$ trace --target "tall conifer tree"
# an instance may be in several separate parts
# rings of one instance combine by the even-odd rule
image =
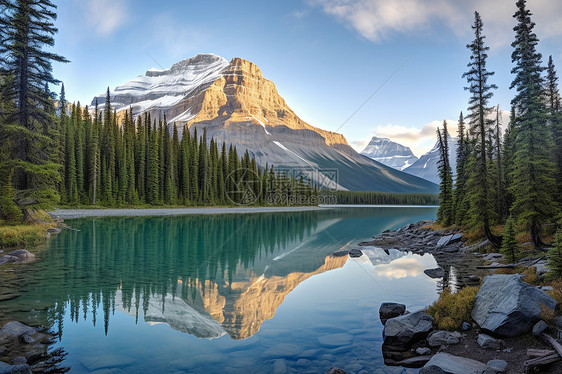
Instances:
[[[554,173],[555,167],[552,157],[553,145],[551,135],[547,126],[547,113],[545,104],[543,100],[543,79],[541,74],[544,69],[541,65],[542,55],[536,50],[539,40],[533,30],[535,25],[531,18],[531,12],[527,9],[525,0],[517,0],[517,10],[514,16],[517,22],[514,30],[516,35],[513,44],[512,61],[515,65],[512,70],[514,77],[511,88],[516,90],[515,96],[512,100],[512,104],[515,108],[516,116],[515,126],[517,131],[514,141],[514,147],[515,151],[511,190],[514,200],[512,211],[518,218],[519,222],[524,223],[531,233],[531,239],[536,248],[543,245],[540,238],[541,226],[544,221],[553,217],[557,211],[557,207],[552,195],[555,190]]]

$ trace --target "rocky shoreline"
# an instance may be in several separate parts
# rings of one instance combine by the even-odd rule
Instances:
[[[59,350],[50,351],[49,348],[54,342],[54,337],[47,332],[44,328],[35,328],[17,321],[12,321],[3,325],[0,329],[0,374],[20,374],[43,373],[62,373],[67,370],[58,366],[62,360],[64,354]]]
[[[540,366],[540,373],[562,373],[562,363],[551,345],[544,341],[546,332],[562,338],[562,316],[549,325],[542,318],[541,304],[553,310],[557,303],[539,287],[532,286],[524,282],[521,275],[493,274],[495,268],[503,266],[497,262],[504,258],[499,253],[486,253],[489,242],[483,241],[473,245],[465,245],[462,233],[456,230],[432,230],[433,221],[421,221],[402,228],[381,233],[369,241],[363,242],[359,246],[375,246],[386,250],[393,249],[422,255],[428,253],[434,256],[440,267],[424,271],[427,276],[442,280],[442,287],[456,288],[453,292],[466,286],[478,286],[484,281],[478,292],[471,320],[463,323],[462,331],[444,331],[435,329],[433,318],[424,311],[409,312],[406,305],[394,303],[382,303],[379,312],[384,327],[382,352],[386,365],[422,368],[420,372],[425,374],[442,373],[523,373],[530,360],[524,361],[529,356],[545,361],[551,356],[551,365]],[[535,266],[539,277],[547,273],[546,262],[543,258],[526,258],[517,265]],[[353,257],[361,256],[361,251],[357,249],[348,254]]]

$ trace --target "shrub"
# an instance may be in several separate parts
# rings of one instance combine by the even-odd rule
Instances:
[[[428,314],[434,318],[434,323],[438,329],[453,331],[454,330],[461,330],[463,322],[467,322],[471,321],[471,314],[479,287],[473,286],[471,287],[467,287],[454,294],[447,290],[442,293],[437,301],[427,309]]]
[[[533,267],[528,267],[523,273],[523,281],[524,281],[529,284],[535,286],[539,285],[539,277],[537,273],[536,272],[536,267],[532,266]]]
[[[549,285],[552,287],[552,291],[547,291],[547,293],[557,301],[559,305],[562,305],[562,279],[559,279],[554,281]]]
[[[555,237],[555,243],[554,247],[549,250],[547,254],[548,264],[555,278],[562,278],[562,230],[558,230]]]
[[[520,249],[516,239],[516,236],[514,220],[511,215],[507,220],[504,231],[501,250],[501,253],[513,263],[515,263],[517,259]]]
[[[41,243],[45,240],[46,236],[47,225],[34,225],[22,224],[24,225],[6,226],[0,226],[0,248],[4,248],[23,247],[37,245]]]

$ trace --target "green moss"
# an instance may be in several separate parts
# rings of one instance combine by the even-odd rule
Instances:
[[[444,291],[436,302],[427,309],[427,313],[435,319],[434,323],[438,329],[452,331],[461,329],[463,322],[467,322],[471,321],[471,313],[479,287],[473,287],[467,287],[454,294],[450,293],[448,290]]]

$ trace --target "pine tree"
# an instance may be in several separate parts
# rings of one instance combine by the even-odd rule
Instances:
[[[65,131],[66,137],[65,145],[66,143],[65,162],[66,168],[65,172],[66,188],[66,198],[68,203],[75,204],[78,202],[78,190],[76,174],[76,157],[75,146],[76,138],[75,134],[76,106],[74,103],[71,110],[71,118]]]
[[[100,122],[98,116],[99,115],[98,104],[97,97],[95,100],[94,117],[91,132],[89,145],[90,162],[89,166],[91,179],[91,191],[90,193],[92,205],[97,205],[97,200],[98,186],[100,166],[100,152],[99,145],[100,127],[101,129]]]
[[[518,21],[514,29],[516,34],[515,41],[511,44],[514,49],[512,56],[512,61],[515,65],[511,72],[515,76],[510,88],[515,89],[516,93],[511,102],[516,111],[516,120],[515,125],[517,131],[514,143],[515,154],[511,190],[514,197],[512,212],[530,230],[532,243],[538,248],[543,245],[540,235],[541,226],[544,221],[553,217],[557,211],[557,207],[553,197],[555,186],[554,176],[555,166],[552,158],[553,146],[551,135],[547,127],[546,107],[543,100],[543,83],[541,62],[542,56],[536,49],[539,41],[533,30],[535,25],[531,20],[531,13],[526,8],[526,0],[518,0],[516,4],[518,9],[513,17]]]
[[[174,151],[172,141],[168,130],[167,125],[163,135],[164,171],[164,203],[169,205],[175,204],[176,193],[175,170],[175,166]]]
[[[510,215],[505,225],[502,243],[501,252],[505,256],[513,263],[516,263],[518,254],[519,254],[520,250],[516,240],[516,235],[514,218]]]
[[[507,214],[508,210],[505,198],[506,194],[505,183],[504,177],[505,179],[502,150],[503,150],[500,128],[501,126],[501,113],[499,105],[496,108],[496,118],[495,125],[496,127],[494,133],[495,136],[494,143],[495,160],[492,161],[495,163],[496,174],[494,179],[496,180],[496,215],[498,216],[498,220],[501,222]]]
[[[147,203],[157,205],[159,202],[159,137],[155,123],[149,134],[149,139],[147,151],[147,176],[146,189],[147,187],[146,199]]]
[[[466,192],[467,172],[466,167],[468,155],[468,149],[465,124],[462,111],[459,116],[458,129],[458,138],[456,159],[457,161],[456,176],[453,199],[454,205],[453,211],[456,225],[463,225],[465,222],[466,216],[468,209],[468,199],[466,199]]]
[[[556,234],[555,239],[554,247],[550,249],[547,253],[549,267],[552,273],[558,278],[562,278],[562,230],[558,230]]]
[[[2,84],[3,98],[15,103],[15,110],[4,113],[4,130],[11,139],[10,159],[16,160],[14,180],[17,200],[28,208],[52,206],[59,198],[56,188],[60,177],[58,164],[49,159],[49,148],[53,147],[52,141],[46,134],[49,129],[56,126],[52,113],[53,103],[52,93],[45,89],[46,85],[59,83],[52,75],[52,62],[69,62],[63,57],[44,50],[54,45],[54,35],[57,31],[53,23],[56,18],[56,6],[49,0],[17,0],[3,2],[4,13],[0,27],[2,31],[0,47],[0,80],[10,84]]]
[[[73,119],[74,122],[74,132],[75,140],[74,138],[75,150],[76,174],[76,186],[78,193],[78,202],[85,200],[84,183],[84,153],[85,133],[83,120],[82,115],[82,109],[78,101],[76,105],[76,110],[74,114],[77,118]]]
[[[453,184],[452,173],[449,161],[448,137],[449,135],[447,129],[447,122],[443,121],[443,134],[438,128],[437,130],[440,158],[438,165],[439,175],[441,180],[440,187],[440,192],[439,196],[440,204],[437,214],[438,222],[445,226],[450,226],[453,222],[454,216],[453,207],[453,199],[452,188]]]
[[[547,103],[549,114],[549,124],[555,148],[555,159],[557,168],[556,179],[556,183],[558,192],[557,201],[559,205],[562,204],[562,112],[560,106],[560,96],[558,88],[558,78],[552,57],[550,55],[547,68],[547,85],[546,89]]]
[[[484,45],[483,24],[479,13],[475,11],[475,19],[473,27],[475,38],[467,47],[471,52],[470,61],[467,65],[469,69],[463,76],[467,81],[468,85],[467,89],[471,94],[469,101],[469,114],[470,134],[474,139],[472,150],[472,165],[468,167],[469,173],[467,184],[467,192],[470,203],[469,215],[471,225],[475,227],[482,227],[487,238],[496,246],[500,245],[501,239],[493,235],[490,228],[492,222],[493,202],[490,195],[492,189],[488,167],[488,161],[487,146],[492,123],[487,117],[494,110],[487,105],[493,95],[492,90],[498,87],[494,84],[487,83],[489,79],[495,72],[488,71],[486,65],[489,47]]]
[[[146,189],[145,185],[146,167],[146,147],[147,143],[146,132],[146,128],[141,117],[140,114],[137,118],[136,127],[135,156],[135,170],[136,184],[135,182],[138,197],[141,202],[146,202]],[[146,125],[146,119],[144,121]]]
[[[505,201],[506,207],[511,207],[513,204],[513,196],[510,191],[510,187],[513,183],[511,178],[513,174],[514,166],[515,151],[514,144],[517,130],[515,126],[516,118],[514,105],[512,106],[510,114],[510,119],[504,135],[503,152],[504,167],[503,169],[505,185]]]

